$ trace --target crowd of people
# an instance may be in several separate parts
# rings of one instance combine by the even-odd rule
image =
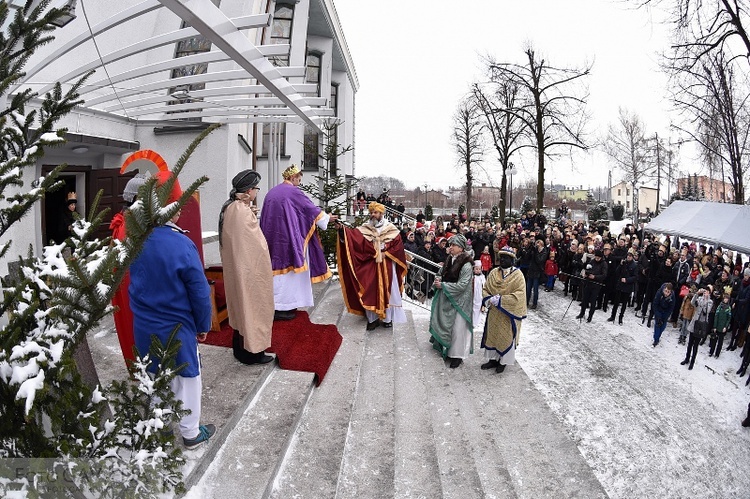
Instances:
[[[497,268],[504,248],[510,248],[525,282],[525,304],[532,311],[541,303],[539,288],[568,296],[581,307],[576,319],[593,322],[599,310],[606,321],[623,325],[624,314],[630,309],[653,332],[652,345],[658,347],[667,328],[676,329],[679,344],[685,345],[685,359],[681,364],[692,370],[699,350],[704,347],[709,357],[718,358],[724,351],[737,352],[737,376],[745,376],[750,365],[750,340],[747,333],[750,320],[750,263],[731,251],[673,237],[649,233],[643,226],[626,225],[619,233],[611,232],[606,224],[587,224],[566,219],[567,211],[557,210],[558,218],[550,221],[532,211],[503,226],[486,221],[468,221],[457,216],[445,221],[438,219],[403,227],[402,233],[407,251],[419,256],[418,264],[439,274],[446,259],[445,247],[457,233],[466,239],[466,246],[484,275]],[[435,286],[428,278],[422,282],[418,279],[411,292],[419,298],[435,292]]]

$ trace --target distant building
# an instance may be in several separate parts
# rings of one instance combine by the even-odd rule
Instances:
[[[702,191],[706,201],[724,202],[731,203],[734,199],[734,192],[731,184],[720,180],[711,178],[707,176],[690,176],[690,181],[691,185],[697,184],[699,191]],[[685,177],[677,179],[677,188],[679,193],[684,193],[687,189],[688,178]]]
[[[611,189],[611,197],[613,205],[619,204],[625,206],[625,212],[632,212],[634,199],[631,185],[623,181],[615,185]],[[655,212],[657,208],[657,189],[651,187],[641,186],[636,188],[638,196],[637,203],[639,213],[646,213],[646,211]]]
[[[589,191],[588,189],[578,188],[577,187],[567,188],[567,187],[562,189],[557,190],[557,195],[559,199],[578,201],[586,201]]]

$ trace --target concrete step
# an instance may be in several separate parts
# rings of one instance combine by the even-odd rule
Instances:
[[[467,371],[465,366],[451,370],[429,341],[429,316],[425,313],[421,313],[414,317],[415,342],[421,359],[425,382],[422,388],[428,401],[437,457],[439,472],[435,479],[435,487],[440,488],[444,497],[468,499],[487,497],[477,470],[469,434],[477,430],[473,425],[477,421],[465,421],[462,415],[461,392],[466,388],[461,384],[457,384],[453,379]],[[513,497],[513,495],[505,495],[502,497]]]
[[[336,497],[341,498],[381,498],[394,496],[395,443],[394,390],[394,360],[393,329],[378,328],[365,334],[365,350],[360,369],[348,437],[341,466]],[[360,329],[366,324],[360,319]]]
[[[336,309],[340,315],[337,325],[343,341],[321,385],[315,389],[302,416],[292,445],[281,466],[270,495],[273,498],[322,498],[335,496],[341,464],[347,437],[365,343],[363,319],[345,312],[340,288],[333,284],[330,291],[321,302],[312,318],[316,323],[322,316],[331,317]]]
[[[220,497],[224,499],[262,497],[268,496],[273,479],[294,435],[294,431],[314,385],[312,373],[280,370],[276,369],[266,381],[246,410],[237,424],[228,435],[224,444],[191,493],[192,497],[200,497],[200,490],[206,490],[211,497]]]
[[[428,397],[424,388],[426,380],[418,347],[413,315],[411,311],[407,311],[407,325],[397,324],[394,328],[395,385],[394,389],[395,411],[395,498],[442,498],[442,490],[439,486],[439,467]],[[422,333],[419,338],[425,339]]]
[[[427,329],[430,319],[425,316],[415,321],[417,332],[422,328],[424,340],[417,340],[423,355],[426,377],[430,378],[427,363],[440,366],[434,376],[445,381],[431,384],[443,392],[437,397],[431,396],[431,400],[438,410],[432,411],[454,427],[460,427],[453,442],[467,452],[456,465],[452,460],[459,454],[445,451],[445,459],[440,461],[442,476],[452,482],[445,474],[461,467],[468,460],[473,470],[463,470],[471,476],[475,470],[479,483],[469,482],[472,493],[487,497],[606,497],[606,493],[563,425],[554,415],[541,394],[519,364],[507,367],[502,374],[478,369],[484,361],[480,347],[481,334],[476,332],[474,340],[475,352],[459,369],[446,369],[429,343]],[[466,493],[458,496],[452,484],[449,492],[444,479],[444,492],[447,497],[468,497]],[[434,427],[439,442],[438,428],[441,422],[438,418]]]

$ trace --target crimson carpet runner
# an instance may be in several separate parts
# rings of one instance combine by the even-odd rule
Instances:
[[[266,351],[276,354],[281,369],[309,372],[315,373],[318,387],[328,370],[342,342],[342,337],[339,333],[336,326],[332,324],[315,324],[310,322],[307,312],[298,311],[294,320],[286,321],[275,321],[273,324],[271,348]],[[206,344],[231,348],[233,331],[226,320],[220,332],[210,332],[207,337]]]

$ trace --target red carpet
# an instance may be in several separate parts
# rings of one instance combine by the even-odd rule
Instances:
[[[342,338],[334,324],[314,324],[310,322],[308,314],[303,311],[298,311],[295,319],[288,321],[275,321],[273,324],[271,348],[266,351],[276,354],[281,369],[309,372],[315,373],[317,378],[317,385],[319,386],[328,370],[332,361],[342,342]],[[205,343],[207,344],[231,348],[233,332],[226,320],[220,332],[210,332]]]

